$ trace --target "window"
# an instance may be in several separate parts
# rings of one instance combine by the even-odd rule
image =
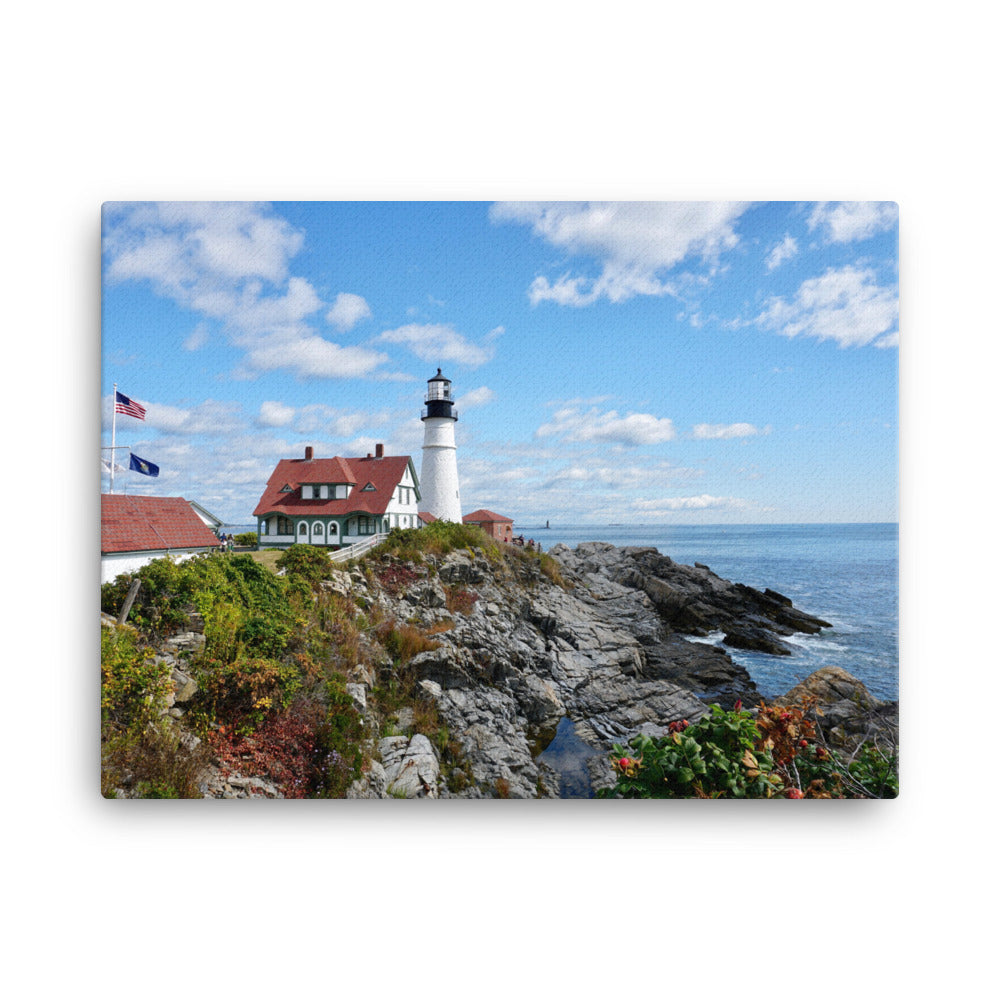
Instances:
[[[300,537],[307,537],[308,532],[307,529],[307,525],[304,523],[299,523],[298,533]]]
[[[291,520],[287,517],[279,516],[271,523],[275,525],[274,533],[281,535],[290,535],[295,534]]]
[[[376,489],[372,483],[368,482],[363,488],[362,492],[374,492]]]
[[[312,484],[303,484],[301,488],[301,494],[303,499],[313,499],[313,488]]]
[[[321,537],[323,534],[323,525],[318,522],[313,525],[313,535]]]

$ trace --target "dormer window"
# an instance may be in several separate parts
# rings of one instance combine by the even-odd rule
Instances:
[[[302,498],[307,500],[314,498],[314,486],[311,484],[302,484],[301,491]]]

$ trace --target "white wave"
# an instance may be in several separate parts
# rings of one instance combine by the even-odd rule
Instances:
[[[721,631],[712,632],[705,636],[700,636],[688,635],[684,637],[690,641],[711,645],[720,645],[724,637],[725,633]]]

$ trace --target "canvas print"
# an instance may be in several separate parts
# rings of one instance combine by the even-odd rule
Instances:
[[[110,202],[102,207],[101,526],[101,792],[106,798],[291,799],[883,799],[898,795],[898,206],[887,202]]]

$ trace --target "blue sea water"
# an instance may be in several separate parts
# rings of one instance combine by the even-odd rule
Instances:
[[[796,635],[783,640],[794,649],[793,655],[780,657],[738,650],[728,650],[733,659],[745,667],[765,697],[781,695],[822,665],[838,665],[865,683],[872,695],[885,700],[898,700],[898,524],[892,523],[871,524],[724,525],[687,526],[663,525],[553,526],[548,530],[516,523],[515,533],[536,539],[546,551],[559,542],[573,548],[582,541],[604,541],[619,546],[652,546],[681,564],[703,563],[723,578],[761,589],[768,587],[789,597],[797,608],[832,623],[816,636]],[[708,637],[708,641],[720,642],[721,634]]]

